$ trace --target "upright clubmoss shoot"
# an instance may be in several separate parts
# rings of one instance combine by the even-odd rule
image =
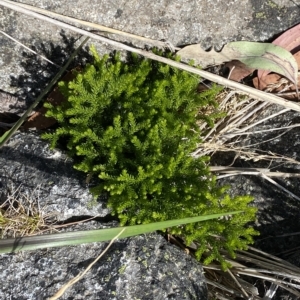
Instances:
[[[184,236],[188,243],[195,241],[199,243],[197,254],[199,260],[208,249],[210,254],[205,258],[205,264],[217,259],[227,268],[220,251],[225,248],[233,257],[236,249],[246,249],[247,245],[253,242],[252,236],[258,233],[247,224],[254,220],[256,209],[248,205],[252,199],[249,195],[232,198],[226,193],[226,188],[217,186],[216,179],[210,172],[208,167],[209,157],[204,156],[195,158],[190,155],[201,141],[201,132],[196,122],[201,119],[213,124],[215,115],[203,115],[200,110],[210,105],[216,106],[215,98],[220,89],[215,86],[211,89],[201,93],[196,92],[200,77],[152,60],[145,59],[133,54],[128,62],[123,62],[118,54],[100,57],[93,47],[94,63],[89,65],[70,82],[60,82],[59,87],[67,100],[58,108],[46,103],[47,116],[55,118],[60,126],[53,132],[46,133],[42,136],[50,142],[52,147],[56,147],[59,141],[65,141],[70,155],[76,158],[75,169],[95,175],[99,178],[99,184],[91,190],[97,196],[105,193],[109,194],[108,205],[114,214],[118,215],[122,225],[131,225],[239,210],[245,211],[231,217],[180,226],[171,229],[172,234]]]

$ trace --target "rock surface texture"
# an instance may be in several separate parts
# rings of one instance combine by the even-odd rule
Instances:
[[[300,5],[297,1],[281,0],[266,1],[250,0],[240,1],[202,0],[174,0],[146,1],[128,0],[117,1],[89,0],[84,1],[24,0],[20,2],[62,14],[154,39],[168,41],[175,46],[199,43],[206,49],[213,46],[219,49],[228,42],[240,40],[257,41],[268,41],[299,22]],[[176,247],[167,243],[160,235],[150,234],[116,242],[109,251],[82,280],[69,289],[62,299],[139,299],[143,300],[186,299],[207,299],[207,291],[202,268],[195,260]],[[76,217],[80,219],[97,216],[97,220],[69,227],[63,230],[83,230],[119,226],[110,216],[104,202],[90,205],[92,198],[85,185],[85,177],[74,170],[71,162],[61,151],[50,151],[46,143],[40,140],[37,134],[30,132],[16,134],[5,147],[0,149],[0,200],[7,192],[7,188],[20,190],[38,201],[45,214],[55,214],[57,221],[62,222]],[[46,299],[52,295],[65,283],[87,267],[105,247],[107,243],[101,243],[73,247],[0,255],[0,299]],[[46,62],[6,37],[0,34],[0,107],[5,105],[5,97],[10,94],[16,100],[11,112],[20,114],[50,81],[59,68]],[[61,66],[77,46],[79,35],[49,23],[13,11],[0,5],[0,28],[6,33]],[[260,211],[259,229],[265,237],[300,230],[298,203],[290,197],[259,179],[236,177],[229,180],[233,194],[253,194]],[[294,129],[264,149],[289,153],[299,161],[299,129]],[[116,49],[109,45],[90,40],[88,44],[95,44],[100,53],[107,53]],[[299,118],[298,114],[292,112],[276,121],[280,125]],[[299,192],[299,180],[281,181],[295,193]],[[85,52],[72,64],[75,66],[89,59],[89,53]],[[274,250],[272,244],[262,241],[259,245],[270,251]],[[288,245],[291,240],[276,244],[278,252]],[[249,162],[242,162],[243,166],[252,166]],[[131,41],[134,45],[141,46],[140,42]],[[125,39],[118,37],[121,42]]]
[[[206,299],[207,290],[201,265],[183,251],[170,244],[161,236],[157,234],[150,234],[116,242],[105,256],[92,269],[87,276],[66,293],[66,299]],[[24,133],[18,133],[0,151],[0,167],[3,172],[0,178],[1,190],[4,194],[8,189],[13,190],[18,188],[24,194],[28,194],[32,201],[38,201],[43,215],[54,213],[57,220],[62,221],[75,217],[87,218],[91,216],[99,216],[97,220],[68,227],[62,231],[85,230],[116,227],[118,223],[108,216],[108,212],[103,203],[88,205],[91,199],[82,176],[78,176],[63,154],[57,151],[50,151],[46,143],[34,134]],[[0,299],[46,299],[57,291],[62,285],[82,271],[104,250],[106,243],[95,244],[2,255],[0,257],[0,279],[2,283],[0,289]]]

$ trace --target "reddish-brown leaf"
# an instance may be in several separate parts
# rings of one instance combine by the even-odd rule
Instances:
[[[251,74],[255,69],[247,67],[245,64],[237,60],[234,60],[229,62],[224,65],[224,68],[228,68],[229,72],[229,74],[228,79],[239,82],[240,81],[244,78]]]
[[[297,72],[298,70],[297,63],[290,52],[282,47],[269,43],[263,43],[243,41],[227,43],[220,52],[217,52],[213,49],[208,52],[204,51],[198,44],[187,46],[177,52],[183,61],[193,60],[197,64],[204,68],[209,65],[220,64],[234,60],[239,60],[250,68],[255,69],[262,69],[267,70],[281,74],[287,78],[293,83],[297,83]],[[241,73],[237,76],[241,78]]]
[[[294,54],[300,51],[300,24],[298,24],[285,32],[272,42],[274,44],[282,47]],[[269,71],[258,70],[258,71],[257,75],[259,84],[258,87],[260,89],[264,89],[259,87],[264,86],[263,82],[264,82],[268,81],[262,77],[268,76],[267,75],[271,72]],[[298,65],[298,70],[299,68],[299,63]]]

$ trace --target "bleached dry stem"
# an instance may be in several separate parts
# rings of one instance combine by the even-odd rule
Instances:
[[[56,25],[62,28],[65,28],[78,33],[111,45],[117,48],[139,54],[150,59],[158,61],[191,73],[199,75],[202,77],[226,87],[238,90],[248,95],[252,98],[284,106],[284,107],[289,108],[296,111],[300,111],[300,105],[270,94],[227,79],[209,72],[202,70],[196,68],[167,58],[156,55],[154,53],[128,46],[119,42],[115,41],[109,39],[95,34],[90,32],[65,23],[61,22],[19,6],[15,2],[6,0],[0,0],[0,5],[4,6],[11,9]]]
[[[227,261],[232,264],[231,274],[222,271],[219,265],[215,264],[211,264],[207,266],[203,266],[206,272],[207,278],[206,280],[208,284],[215,287],[214,293],[220,295],[219,299],[232,299],[233,296],[245,299],[250,299],[245,297],[245,293],[241,293],[240,285],[242,286],[245,292],[253,297],[251,299],[263,300],[261,299],[272,299],[266,297],[276,291],[276,288],[279,286],[300,298],[300,269],[286,261],[257,249],[249,246],[249,251],[239,251],[235,260],[230,259],[225,251],[223,254]],[[261,279],[272,284],[267,291],[266,289],[264,298],[259,297],[258,290],[251,279]],[[238,283],[231,281],[233,275],[239,283]],[[248,262],[252,267],[247,267]],[[217,277],[219,282],[215,282]],[[243,274],[243,280],[241,277]]]
[[[271,172],[269,169],[265,168],[240,168],[236,167],[218,166],[211,166],[210,169],[211,172],[214,172],[223,174],[227,174],[231,176],[236,175],[252,175],[261,176],[261,174],[263,174],[269,177],[286,178],[292,178],[292,177],[296,178],[300,178],[300,173],[296,173],[276,172]]]

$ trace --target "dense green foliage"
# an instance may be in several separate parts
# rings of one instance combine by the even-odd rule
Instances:
[[[252,243],[252,235],[256,234],[252,227],[247,227],[247,223],[255,218],[255,208],[248,206],[251,198],[247,196],[231,198],[226,193],[226,189],[217,187],[214,177],[210,173],[207,165],[208,157],[193,158],[190,154],[201,141],[201,133],[196,122],[201,118],[213,124],[213,116],[205,116],[200,113],[202,106],[215,105],[214,98],[219,91],[217,87],[202,93],[196,92],[199,77],[169,66],[133,55],[128,63],[121,62],[119,55],[99,57],[94,49],[92,49],[95,59],[94,64],[88,65],[72,82],[59,84],[62,92],[68,100],[59,107],[48,106],[47,116],[56,118],[60,126],[54,132],[44,134],[44,138],[49,139],[53,148],[60,141],[65,141],[71,157],[76,157],[75,168],[84,172],[97,175],[101,181],[92,191],[96,196],[107,192],[109,196],[108,204],[113,214],[117,214],[122,224],[131,225],[240,210],[245,212],[230,217],[172,228],[171,232],[185,237],[187,242],[198,241],[200,246],[197,254],[199,259],[207,249],[212,250],[210,256],[205,259],[206,264],[214,259],[222,260],[219,249],[227,249],[234,257],[234,249],[245,249],[247,244]]]

